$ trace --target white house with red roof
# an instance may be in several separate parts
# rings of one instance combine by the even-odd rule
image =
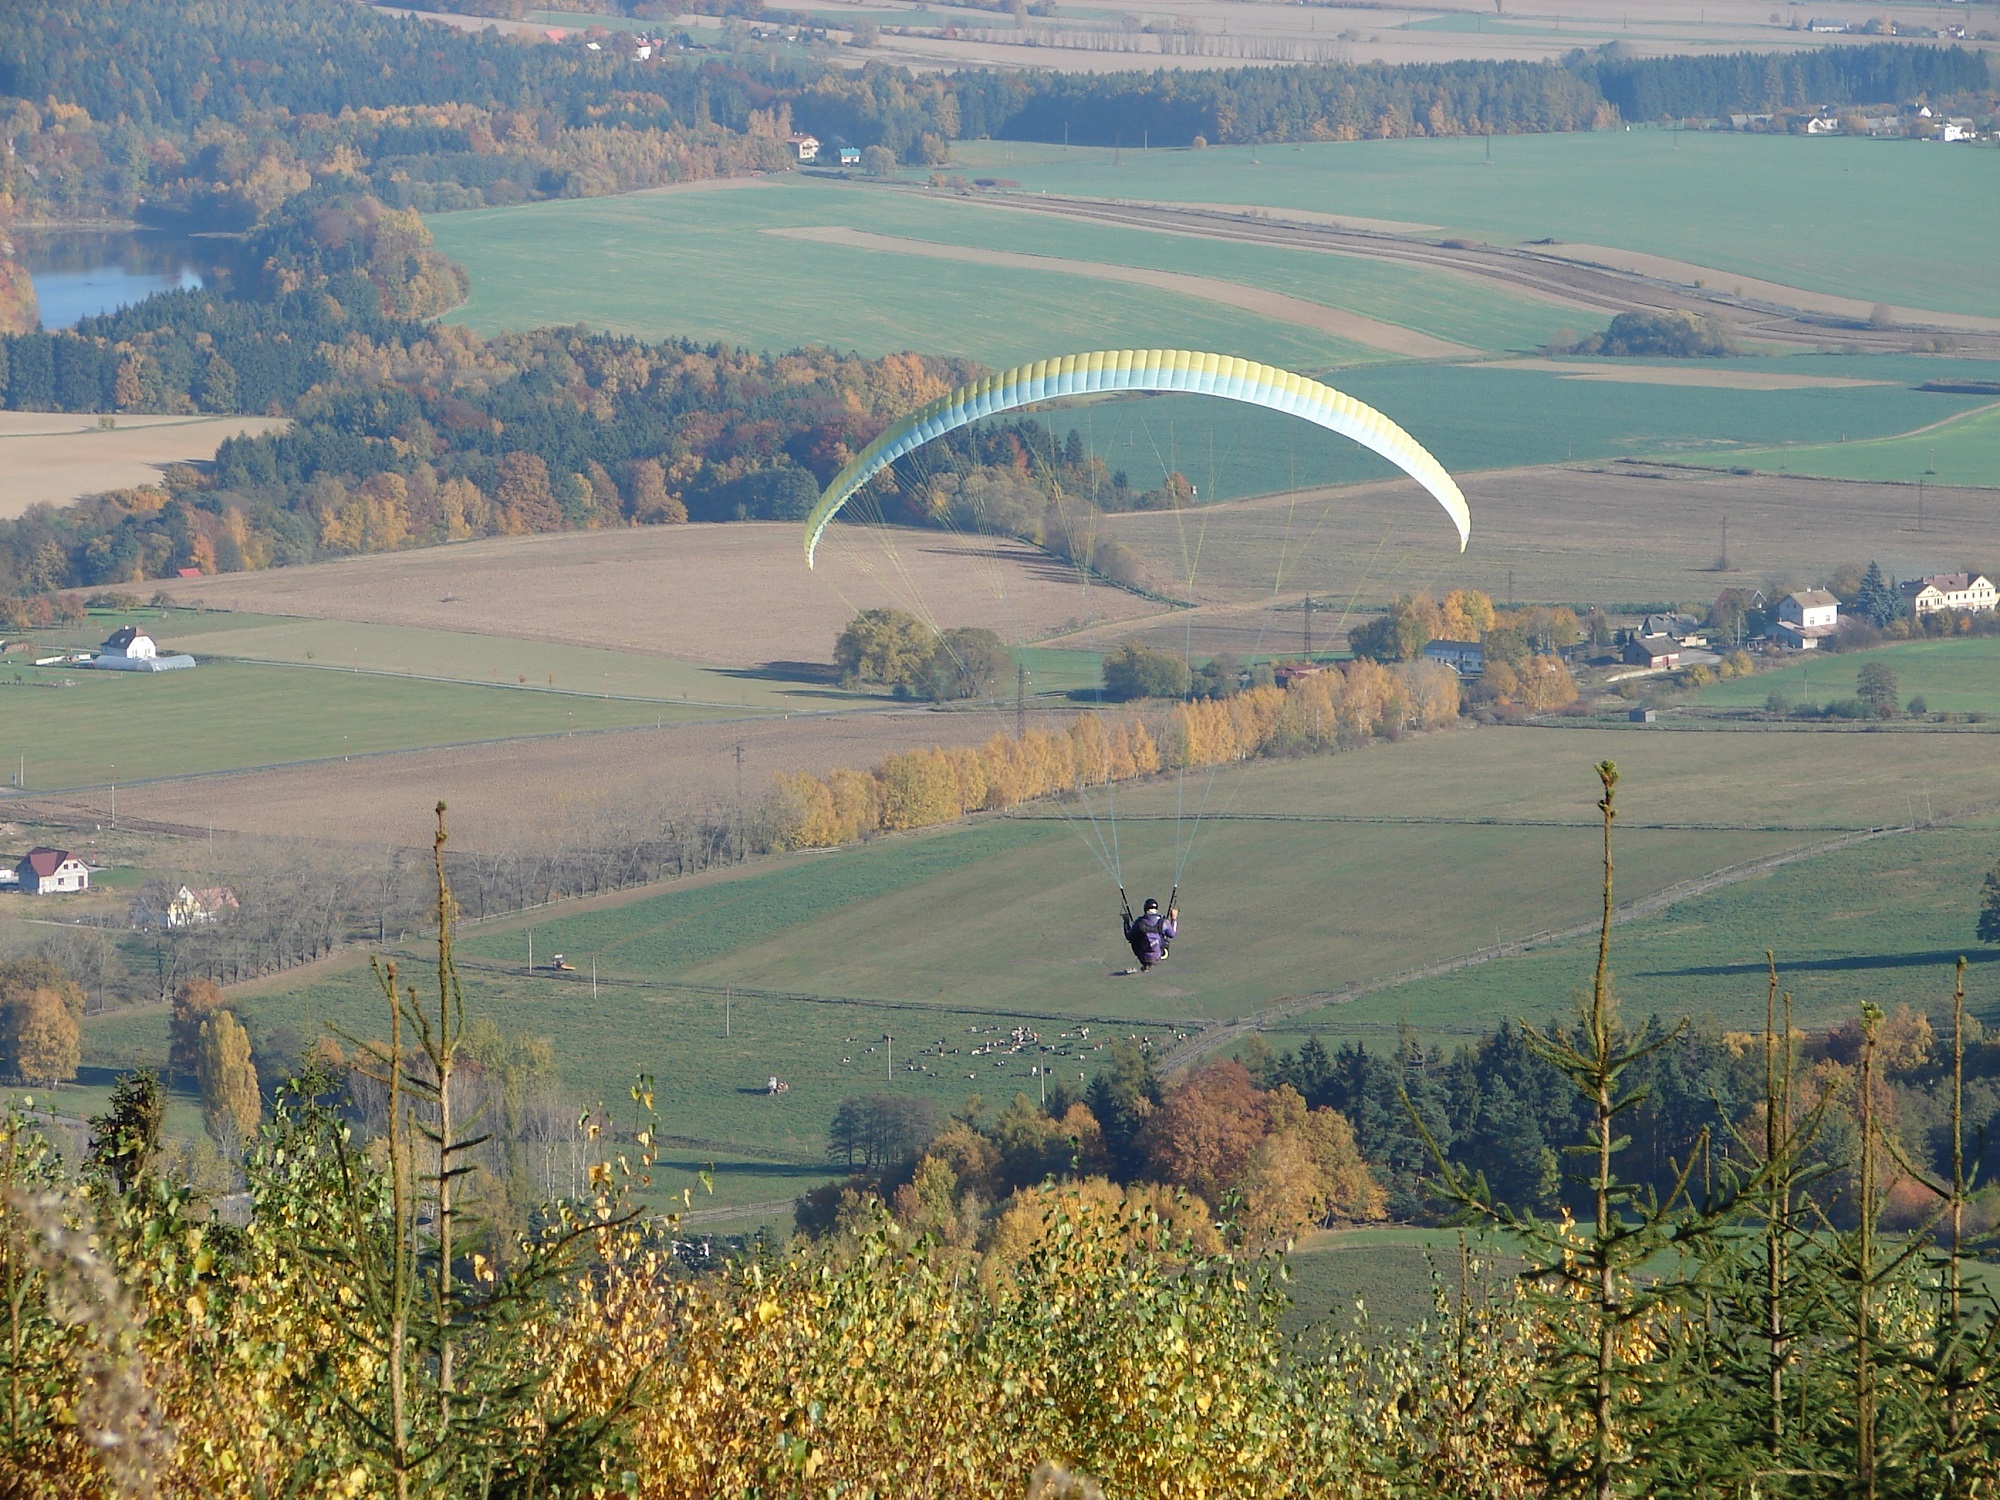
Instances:
[[[30,851],[17,865],[18,889],[31,894],[49,894],[81,892],[89,888],[89,869],[81,859],[66,851],[45,847],[39,847]]]

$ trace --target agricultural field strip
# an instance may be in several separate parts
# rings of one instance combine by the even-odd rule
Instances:
[[[940,1002],[761,989],[751,986],[687,981],[680,979],[645,979],[600,972],[594,983],[601,988],[613,987],[659,995],[676,992],[712,998],[728,993],[740,999],[898,1011],[961,1014],[1003,1019],[1025,1019],[1055,1023],[1134,1027],[1157,1030],[1178,1031],[1207,1024],[1199,1018],[1153,1018],[1140,1022],[1131,1017],[978,1005],[958,1001]],[[538,972],[529,977],[523,966],[477,959],[457,959],[457,966],[464,971],[534,978],[542,982],[589,986],[594,982],[588,972],[562,976]],[[419,950],[385,948],[378,951],[402,962],[423,962],[427,956]],[[506,913],[506,919],[518,919],[522,913]]]
[[[1206,823],[1256,822],[1430,827],[1437,826],[1595,829],[1599,825],[1595,820],[1490,816],[1219,812],[1187,815],[1184,821]],[[1815,833],[1877,832],[1881,824],[1823,822],[1805,823],[1686,821],[1620,821],[1620,828],[1651,831],[1701,832],[1792,832]],[[1122,823],[1176,823],[1184,820],[1176,815],[1121,812],[1117,819]],[[1012,821],[1053,823],[1069,819],[1052,817],[1040,811],[1002,813]],[[1593,723],[1592,728],[1622,728],[1617,722]]]
[[[1476,349],[1314,301],[1222,278],[1020,252],[972,248],[830,226],[806,228],[768,228],[762,233],[860,249],[966,263],[1079,276],[1143,286],[1213,302],[1266,317],[1291,321],[1398,356],[1420,359],[1459,358],[1480,353]]]
[[[1780,294],[1798,290],[1802,303],[1823,304],[1825,296],[1761,281],[1766,297],[1692,287],[1657,274],[1515,247],[1436,243],[1362,228],[1183,207],[1157,209],[1115,200],[1021,194],[991,206],[1178,235],[1371,258],[1465,276],[1558,307],[1607,313],[1643,308],[1704,312],[1719,308],[1751,316],[1739,331],[1756,339],[1819,347],[1836,328],[1846,343],[1898,352],[1908,347],[1908,332],[1867,328],[1868,304],[1857,315],[1825,311],[1781,300]],[[1964,335],[1963,353],[2000,353],[2000,319],[1924,309],[1903,309],[1925,329]]]
[[[2000,219],[1987,160],[1971,150],[1953,153],[1915,142],[1833,140],[1640,130],[1498,137],[1490,162],[1479,139],[1307,144],[1280,152],[1238,147],[1117,157],[1111,152],[968,141],[957,148],[965,171],[1003,174],[1037,197],[1190,204],[1254,200],[1274,217],[1304,208],[1405,219],[1415,204],[1453,235],[1540,250],[1542,240],[1559,256],[1619,245],[1618,259],[1644,254],[1688,291],[1697,277],[1728,290],[1760,280],[1848,299],[1852,322],[1865,322],[1873,304],[1931,304],[1941,313],[1995,317],[2000,301],[1986,273]],[[1874,211],[1831,241],[1820,232],[1828,202],[1867,202]],[[1907,231],[1916,222],[1937,230],[1915,239]],[[1940,220],[1936,204],[1958,207]]]
[[[1001,369],[1048,354],[1048,327],[1069,328],[1072,347],[1228,347],[1250,357],[1292,368],[1323,369],[1381,360],[1380,352],[1318,330],[1145,287],[1015,268],[936,263],[920,278],[892,270],[879,252],[750,233],[755,229],[839,218],[841,195],[804,188],[778,193],[715,194],[665,205],[646,199],[570,200],[441,216],[433,222],[438,247],[472,273],[474,293],[451,320],[488,335],[506,328],[580,323],[646,338],[682,337],[782,352],[809,343],[876,356],[907,350],[968,357]],[[582,240],[598,246],[590,281],[576,282],[570,246]],[[763,200],[797,197],[796,204],[767,211]],[[827,286],[861,288],[856,295],[828,297]]]
[[[152,776],[120,777],[115,785],[129,789],[190,783],[271,771],[308,769],[312,767],[432,753],[657,730],[658,726],[638,724],[551,730],[312,756],[297,759]],[[63,803],[46,799],[103,789],[112,783],[104,781],[25,791],[0,786],[0,807],[20,807],[32,811],[61,809]],[[718,724],[767,722],[780,716],[767,711],[744,714],[737,718],[717,718],[692,721]],[[867,710],[819,710],[820,716],[834,716]],[[351,668],[344,675],[356,675]]]
[[[1747,446],[1717,454],[1714,464],[1689,463],[1682,455],[1677,461],[1698,468],[1747,468],[1756,473],[1800,474],[1828,480],[1897,484],[1912,487],[1987,489],[2000,482],[2000,402],[1956,414],[1908,432],[1838,443],[1806,442],[1784,446]]]
[[[1203,1031],[1165,1051],[1158,1063],[1162,1070],[1185,1066],[1263,1027],[1267,1023],[1488,963],[1494,960],[1569,941],[1600,930],[1596,920],[1538,933],[1375,980],[1347,985],[1338,990],[1290,998],[1252,1014]],[[1921,824],[1904,824],[1877,828],[1724,868],[1616,906],[1612,919],[1614,926],[1661,911],[1724,886],[1890,835],[1915,831]]]

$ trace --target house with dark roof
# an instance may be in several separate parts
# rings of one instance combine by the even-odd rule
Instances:
[[[16,866],[18,889],[30,894],[74,893],[87,890],[89,885],[89,869],[83,861],[67,851],[39,846],[31,851]]]

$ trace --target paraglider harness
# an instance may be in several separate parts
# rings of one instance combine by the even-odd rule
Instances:
[[[1168,919],[1157,907],[1135,918],[1122,885],[1120,890],[1123,927],[1126,940],[1142,969],[1149,968],[1169,955],[1172,936],[1164,930]],[[1177,909],[1177,884],[1170,895],[1167,911]],[[1158,959],[1148,958],[1150,940],[1158,942]]]

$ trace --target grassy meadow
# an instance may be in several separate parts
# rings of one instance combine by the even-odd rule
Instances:
[[[1986,405],[1953,419],[1895,436],[1834,442],[1817,441],[1804,437],[1795,444],[1728,453],[1729,464],[1768,472],[1856,480],[1988,488],[2000,486],[2000,405]]]
[[[1901,703],[1920,695],[1930,713],[1990,714],[2000,718],[2000,638],[1966,638],[1911,641],[1873,651],[1797,659],[1782,667],[1703,688],[1694,700],[1706,708],[1762,709],[1774,690],[1793,705],[1820,704],[1854,695],[1858,673],[1867,662],[1880,661],[1893,669]]]
[[[1913,142],[1640,130],[1510,136],[1494,139],[1488,164],[1484,139],[1404,140],[1141,152],[990,142],[959,142],[953,150],[966,173],[1010,177],[1030,191],[1125,199],[1242,204],[1376,218],[1505,244],[1552,238],[1667,256],[1809,290],[1948,312],[2000,316],[2000,288],[1989,274],[2000,218],[1990,153]],[[1866,202],[1833,237],[1822,233],[1829,202]]]
[[[338,669],[486,686],[521,687],[584,697],[611,697],[737,713],[747,710],[799,711],[866,699],[830,690],[830,684],[787,683],[768,674],[706,666],[649,653],[608,650],[554,642],[385,624],[180,609],[165,613],[150,610],[129,616],[94,614],[87,625],[38,633],[51,644],[92,648],[121,623],[137,623],[171,648],[182,644],[199,658]]]
[[[27,790],[40,792],[103,784],[114,779],[125,782],[450,744],[716,717],[714,711],[680,705],[402,678],[362,672],[209,660],[192,670],[150,674],[101,672],[87,669],[16,667],[0,671],[0,758],[18,768],[25,753]]]
[[[1882,384],[1758,390],[1574,378],[1561,371],[1485,365],[1384,365],[1341,371],[1332,383],[1399,422],[1455,473],[1648,455],[1685,459],[1753,444],[1793,441],[1848,446],[1846,440],[1902,433],[1979,406],[1983,398],[1916,391],[1902,377],[1909,362],[1803,356],[1781,362],[1799,373],[1882,380]],[[1154,488],[1176,468],[1193,480],[1204,500],[1227,500],[1291,489],[1390,478],[1397,472],[1384,459],[1321,429],[1275,412],[1196,396],[1165,395],[1098,402],[1045,411],[1040,420],[1060,434],[1074,427],[1113,470],[1124,470],[1135,488]],[[1731,361],[1730,369],[1771,370],[1778,360]],[[1728,464],[1747,462],[1730,451]]]
[[[1065,347],[1220,347],[1285,366],[1324,369],[1377,357],[1357,343],[1213,304],[1190,304],[1171,292],[1049,272],[915,258],[758,232],[836,222],[842,209],[860,211],[873,233],[908,232],[911,227],[876,218],[879,196],[815,185],[773,185],[739,190],[566,201],[440,216],[431,221],[439,248],[469,269],[474,293],[451,317],[482,333],[577,322],[650,337],[676,336],[781,350],[812,342],[872,355],[905,350],[969,356],[998,368],[1049,354],[1049,328],[1062,328]],[[575,245],[593,246],[590,276],[575,276]]]
[[[1615,929],[1612,959],[1616,988],[1627,1017],[1698,1015],[1746,1029],[1762,1023],[1767,985],[1765,951],[1775,953],[1782,986],[1793,995],[1797,1024],[1818,1029],[1852,1018],[1863,1001],[1933,1014],[1949,1010],[1956,960],[1969,957],[1968,1008],[1989,1026],[2000,1022],[2000,954],[1975,942],[1980,880],[2000,853],[2000,829],[1935,828],[1885,837],[1722,887]],[[1442,1041],[1491,1028],[1505,1019],[1567,1018],[1588,985],[1595,960],[1595,938],[1580,938],[1384,991],[1278,1023],[1266,1035],[1279,1052],[1296,1045],[1309,1033],[1382,1042],[1404,1021]],[[1636,875],[1644,856],[1627,840],[1619,870]]]

